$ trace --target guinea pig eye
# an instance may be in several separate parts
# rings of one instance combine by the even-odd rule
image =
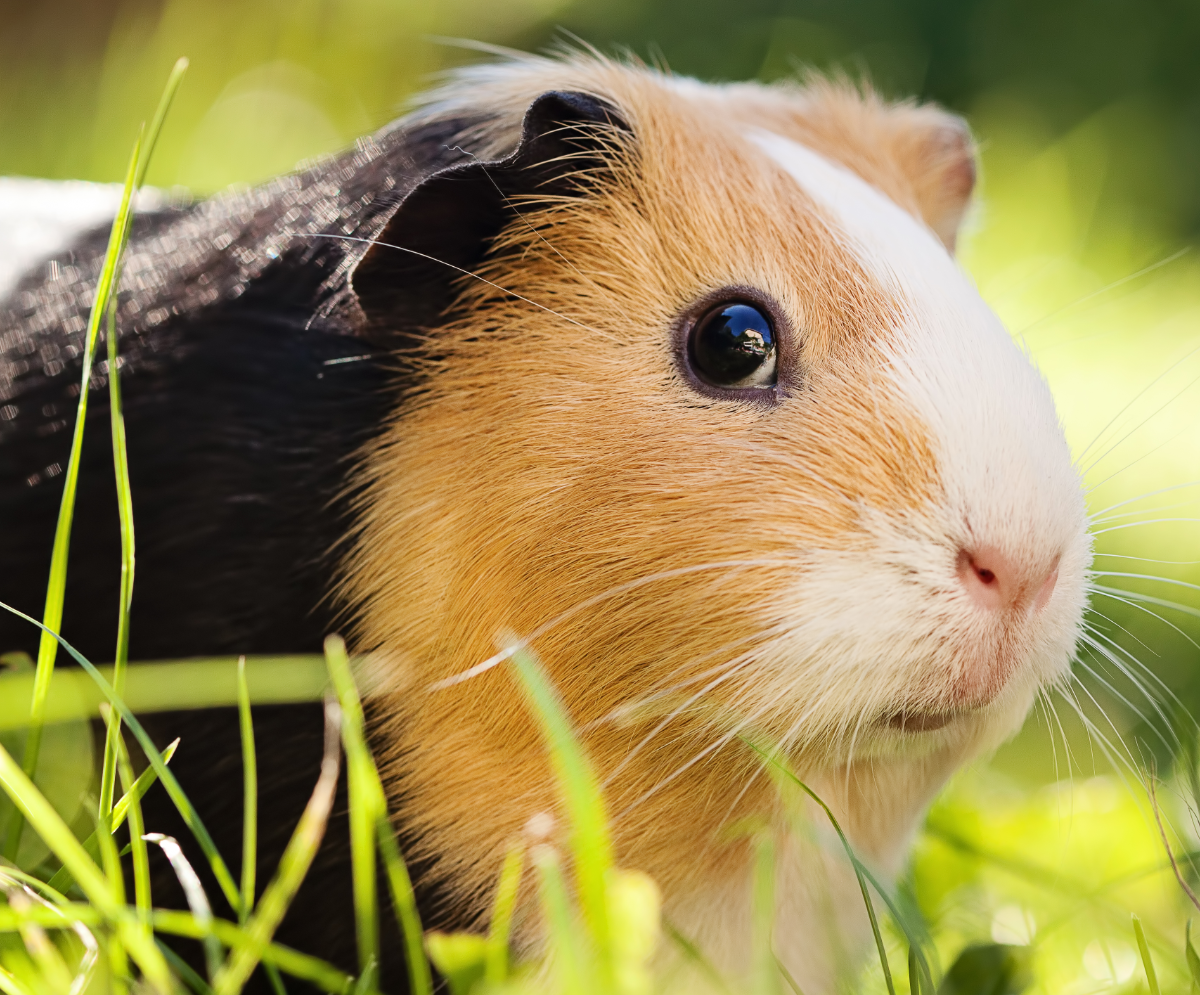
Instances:
[[[717,304],[700,317],[692,328],[688,343],[689,359],[697,375],[711,385],[724,388],[765,387],[776,383],[777,352],[775,331],[769,317],[757,306],[739,301],[728,301]]]

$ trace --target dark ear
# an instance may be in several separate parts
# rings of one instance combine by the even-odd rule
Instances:
[[[584,93],[551,91],[538,97],[525,112],[520,143],[512,155],[497,161],[473,160],[447,167],[426,177],[405,197],[351,275],[351,287],[368,319],[379,330],[400,332],[432,325],[453,300],[455,279],[474,270],[499,232],[515,212],[514,200],[526,194],[564,195],[581,190],[579,173],[603,166],[602,148],[611,143],[611,130],[628,132],[629,128],[611,105]]]

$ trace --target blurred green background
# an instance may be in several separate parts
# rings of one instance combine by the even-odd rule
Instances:
[[[147,115],[175,58],[187,54],[192,66],[164,132],[149,180],[203,194],[237,182],[255,182],[345,144],[400,114],[406,98],[439,71],[482,56],[445,41],[457,37],[534,51],[575,35],[608,51],[627,50],[679,72],[710,79],[779,79],[806,65],[869,79],[886,94],[935,100],[969,117],[984,156],[980,198],[961,256],[983,292],[1039,362],[1056,393],[1070,440],[1087,471],[1102,571],[1152,574],[1172,582],[1102,576],[1101,583],[1187,606],[1184,611],[1124,597],[1098,599],[1092,621],[1103,644],[1150,667],[1193,713],[1200,714],[1200,655],[1195,592],[1177,582],[1200,583],[1196,492],[1179,486],[1200,478],[1200,357],[1200,258],[1191,250],[1200,235],[1200,4],[1193,0],[475,0],[57,0],[35,3],[0,2],[0,174],[118,180],[138,122]],[[1135,748],[1166,760],[1173,739],[1166,721],[1112,661],[1093,654],[1080,662],[1087,692],[1078,696],[1094,720],[1105,710]],[[996,761],[1028,781],[1050,780],[1064,773],[1064,753],[1047,748],[1052,722],[1044,716]],[[1093,752],[1068,706],[1059,706],[1069,740],[1091,768]]]
[[[149,181],[203,194],[237,182],[253,182],[340,147],[399,114],[406,97],[441,70],[482,56],[438,40],[453,36],[534,51],[573,35],[611,51],[627,50],[679,72],[710,79],[778,79],[806,65],[868,78],[886,94],[935,100],[969,117],[982,148],[981,196],[960,256],[986,297],[1044,370],[1091,491],[1101,584],[1131,593],[1096,599],[1090,623],[1100,644],[1121,657],[1119,665],[1095,652],[1081,654],[1075,698],[1103,735],[1088,737],[1066,698],[1057,698],[1057,718],[1042,710],[986,770],[969,772],[939,804],[918,850],[914,881],[945,957],[971,939],[1038,940],[1040,991],[1134,990],[1128,910],[1142,912],[1172,989],[1187,985],[1179,957],[1183,911],[1142,796],[1107,759],[1105,741],[1163,769],[1200,708],[1200,588],[1200,487],[1200,310],[1200,3],[1195,0],[456,0],[52,0],[38,4],[1,0],[0,14],[0,174],[119,180],[139,121],[148,116],[174,59],[185,54],[192,64],[159,146]],[[1184,849],[1197,846],[1178,800],[1169,798]],[[1125,672],[1147,685],[1164,682],[1149,699]],[[1070,774],[1092,777],[1068,788],[1056,782]]]

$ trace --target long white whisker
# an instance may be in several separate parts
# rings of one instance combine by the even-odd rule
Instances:
[[[1078,459],[1081,460],[1099,441],[1120,418],[1128,411],[1130,407],[1144,396],[1161,381],[1182,364],[1200,351],[1200,345],[1172,364],[1121,408],[1090,443],[1080,453]]]
[[[1200,618],[1200,610],[1187,605],[1152,596],[1117,588],[1111,588],[1104,585],[1090,585],[1090,591],[1118,598],[1125,597],[1134,600],[1163,607],[1189,615]]]
[[[1097,536],[1112,532],[1158,524],[1181,523],[1193,524],[1200,523],[1200,518],[1192,518],[1180,517],[1178,518],[1166,518],[1147,520],[1123,524],[1102,529],[1092,530],[1092,535]]]
[[[1035,320],[1020,331],[1017,336],[1023,339],[1029,332],[1061,314],[1153,272],[1170,264],[1189,252],[1192,246],[1186,246],[1171,255],[1117,280],[1097,290],[1091,292]]]
[[[1096,516],[1102,516],[1118,508],[1168,492],[1200,486],[1200,479],[1150,491],[1134,497],[1123,499],[1095,512],[1092,519],[1096,520]]]
[[[783,559],[757,559],[721,561],[678,568],[647,575],[613,587],[582,601],[535,629],[527,636],[518,640],[514,644],[460,673],[434,683],[426,689],[431,692],[439,691],[480,675],[510,658],[513,654],[531,646],[533,642],[549,631],[581,612],[612,598],[660,581],[706,571],[738,567],[777,566],[788,563]]]

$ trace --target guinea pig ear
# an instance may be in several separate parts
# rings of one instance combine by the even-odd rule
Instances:
[[[523,195],[568,196],[584,192],[587,178],[606,166],[605,152],[612,149],[614,133],[631,131],[613,106],[595,96],[577,92],[550,91],[539,96],[525,111],[519,145],[508,157],[490,162],[471,158],[428,175],[406,195],[350,276],[350,284],[361,308],[374,327],[391,336],[433,325],[454,299],[456,278],[473,271],[505,224],[516,214]]]
[[[952,253],[955,249],[957,236],[977,178],[976,148],[968,126],[963,119],[935,107],[904,107],[892,136],[892,154],[911,183],[918,208],[922,217]]]

